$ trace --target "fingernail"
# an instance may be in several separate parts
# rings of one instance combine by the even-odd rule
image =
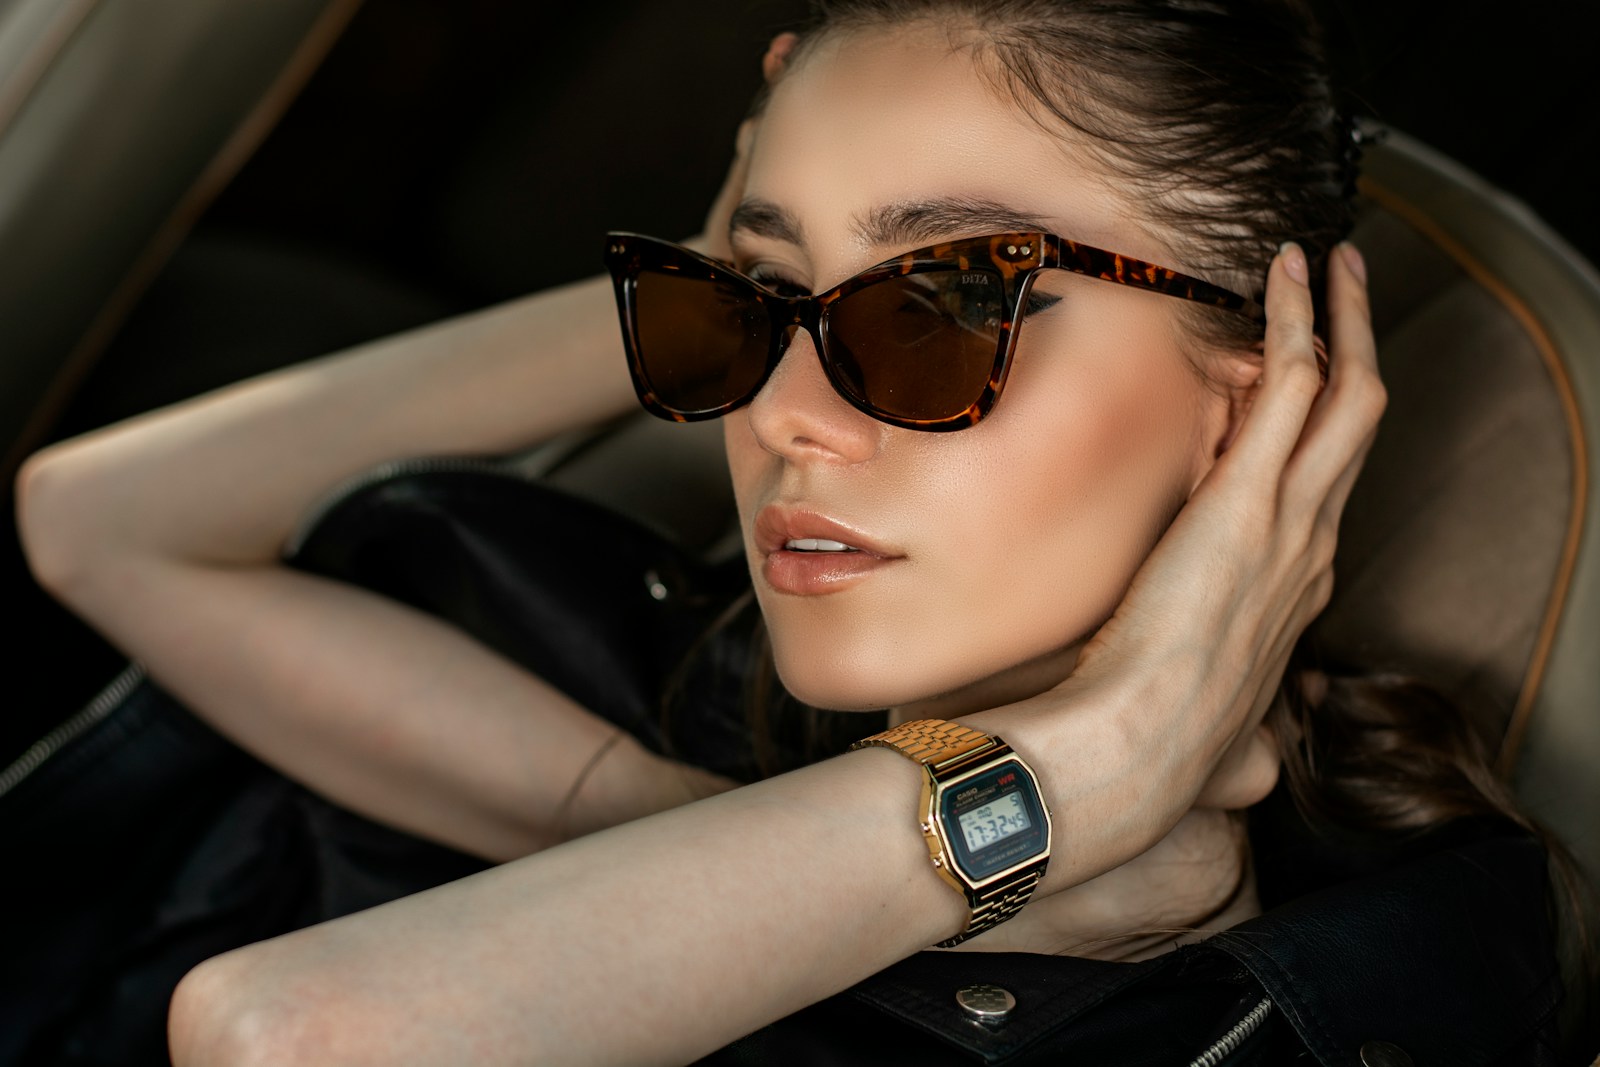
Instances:
[[[1367,271],[1364,259],[1359,250],[1351,243],[1347,241],[1340,244],[1341,253],[1348,268],[1364,285],[1367,281]]]
[[[1291,279],[1303,285],[1309,285],[1309,277],[1308,268],[1304,253],[1297,244],[1291,241],[1286,241],[1280,246],[1279,254],[1282,258],[1285,272]]]

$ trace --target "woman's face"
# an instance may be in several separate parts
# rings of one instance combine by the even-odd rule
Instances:
[[[996,407],[975,427],[948,434],[892,428],[857,411],[829,387],[808,336],[802,330],[757,398],[725,419],[726,445],[756,591],[770,629],[779,674],[797,698],[820,707],[900,708],[944,717],[1033,695],[1066,677],[1083,642],[1114,609],[1138,567],[1214,457],[1228,424],[1227,400],[1203,384],[1184,358],[1172,299],[1057,270],[1040,275],[1035,290],[1061,299],[1026,319],[1007,383]],[[1043,129],[994,89],[940,30],[859,33],[822,40],[776,86],[752,148],[745,204],[763,208],[736,216],[733,238],[737,265],[763,281],[819,291],[896,254],[943,239],[1037,228],[1180,269],[1170,249],[1143,227],[1114,187],[1062,138]],[[808,537],[864,548],[864,553],[803,552],[793,544]]]

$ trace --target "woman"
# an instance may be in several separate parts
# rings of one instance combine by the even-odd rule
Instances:
[[[635,380],[617,356],[604,281],[569,288],[230,389],[50,450],[23,472],[21,523],[39,577],[237,743],[345,806],[506,865],[440,889],[216,958],[184,979],[171,1010],[177,1062],[685,1062],[834,994],[933,944],[979,933],[965,949],[1180,960],[1191,971],[1243,959],[1257,986],[1215,978],[1184,1038],[1260,1032],[1256,1057],[1302,1045],[1324,1060],[1355,1052],[1283,983],[1244,1005],[1269,982],[1246,937],[1222,956],[1169,951],[1258,912],[1234,813],[1265,798],[1278,777],[1280,739],[1264,720],[1297,637],[1328,599],[1337,520],[1382,410],[1358,253],[1340,245],[1326,259],[1330,367],[1319,375],[1311,265],[1292,237],[1326,249],[1347,225],[1345,143],[1297,13],[1285,5],[1095,4],[898,2],[831,4],[804,38],[778,37],[765,60],[770,90],[701,247],[776,295],[836,301],[827,342],[800,302],[785,350],[752,308],[781,306],[724,277],[756,352],[718,362],[675,393],[651,350],[650,310],[624,321],[634,335]],[[676,418],[721,412],[753,579],[784,685],[803,702],[840,709],[892,708],[891,723],[936,719],[1009,742],[1050,814],[1048,865],[1008,891],[1003,924],[933,874],[915,810],[924,769],[879,745],[745,787],[658,756],[455,631],[376,597],[283,569],[276,558],[297,517],[341,478],[398,455],[503,452],[626,410],[635,393]],[[955,277],[921,291],[861,273],[906,252],[994,234],[1040,237],[1070,269],[1041,269],[1029,239],[944,248]],[[920,379],[881,346],[902,314],[921,330],[930,304],[948,315],[937,339],[953,365]],[[640,256],[682,273],[713,269],[684,253],[618,238],[610,254],[641,302]],[[1134,265],[1112,282],[1071,270],[1074,252],[1052,235],[1205,280],[1200,286]],[[953,400],[940,384],[978,359],[950,330],[981,338],[993,371]],[[1548,978],[1531,1026],[1518,1014],[1519,1051],[1549,1036]],[[1548,952],[1536,933],[1506,952],[1545,977]],[[966,273],[1021,277],[1033,285],[993,296]],[[1266,331],[1248,313],[1264,275]]]

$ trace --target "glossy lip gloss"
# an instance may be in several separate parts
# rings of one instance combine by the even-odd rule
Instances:
[[[777,592],[800,596],[817,596],[840,591],[856,584],[870,574],[903,558],[877,544],[860,532],[813,512],[786,509],[773,504],[760,510],[755,523],[755,543],[763,559],[761,570],[766,581]],[[847,545],[850,551],[802,551],[786,547],[792,542],[808,539],[825,540]]]

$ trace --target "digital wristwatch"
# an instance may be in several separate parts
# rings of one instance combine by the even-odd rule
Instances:
[[[951,947],[1009,920],[1025,905],[1045,872],[1050,855],[1051,816],[1039,793],[1037,778],[1021,757],[998,737],[942,719],[910,721],[854,743],[851,748],[878,747],[891,748],[922,766],[925,773],[919,806],[922,830],[936,874],[963,895],[971,911],[963,932],[937,945]]]

